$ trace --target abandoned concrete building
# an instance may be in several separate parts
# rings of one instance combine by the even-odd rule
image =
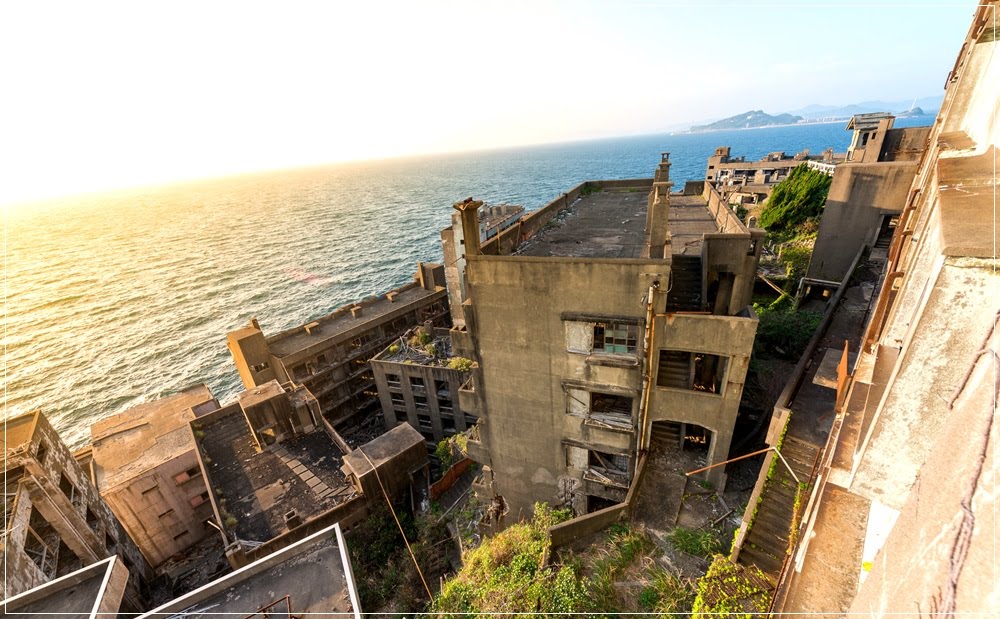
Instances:
[[[789,567],[782,573],[774,608],[784,612],[871,613],[873,617],[901,612],[993,616],[1000,611],[995,578],[997,487],[997,387],[1000,374],[1000,304],[995,215],[1000,103],[1000,60],[995,25],[997,1],[980,5],[946,85],[945,98],[895,226],[880,289],[828,441],[820,463],[797,546],[790,552]]]
[[[469,378],[469,368],[462,369],[462,358],[453,355],[449,329],[420,330],[426,334],[427,344],[420,343],[418,330],[412,330],[374,357],[371,362],[387,429],[401,423],[408,423],[421,433],[429,447],[457,433],[465,431],[479,421],[476,417],[462,413],[458,401],[460,388]]]
[[[746,229],[708,182],[689,183],[681,193],[670,194],[669,156],[665,153],[652,179],[585,182],[486,242],[474,243],[482,203],[469,199],[454,206],[460,216],[442,234],[446,264],[465,261],[461,303],[452,303],[454,353],[477,362],[461,399],[465,412],[479,418],[468,442],[469,457],[487,466],[476,492],[503,502],[514,516],[529,514],[535,501],[570,506],[579,515],[620,503],[641,475],[641,456],[651,447],[693,451],[712,464],[727,459],[757,322],[749,306],[763,231]],[[711,470],[706,477],[720,489],[726,484],[722,467]],[[454,242],[461,226],[464,246]],[[450,287],[459,275],[449,270]]]
[[[133,609],[123,604],[129,573],[117,556],[113,555],[104,559],[29,590],[4,600],[2,604],[4,615],[33,617],[48,616],[70,617],[81,619],[99,619],[103,617],[115,617],[120,613],[127,616],[137,613],[138,609]]]
[[[119,556],[130,574],[124,601],[130,609],[142,609],[144,592],[153,575],[152,569],[120,523],[99,495],[97,489],[41,412],[36,411],[5,420],[3,431],[5,447],[5,515],[2,553],[5,568],[4,597],[11,597],[113,555]]]
[[[417,493],[427,485],[427,455],[422,436],[405,423],[358,449],[352,449],[320,415],[318,403],[304,386],[271,381],[239,395],[237,401],[189,421],[197,448],[196,453],[207,487],[215,525],[223,539],[230,563],[237,568],[337,521],[347,527],[368,513],[374,502],[385,502],[377,484],[373,494],[370,482],[349,455],[360,450],[381,458],[380,472],[393,500],[413,490]]]
[[[1000,611],[995,578],[990,578],[996,560],[996,475],[998,391],[1000,372],[1000,304],[995,211],[1000,101],[1000,61],[995,28],[996,0],[977,8],[971,27],[947,80],[944,101],[902,199],[887,251],[864,245],[866,230],[858,230],[858,250],[797,368],[776,405],[766,441],[782,454],[780,463],[769,453],[733,545],[732,560],[760,567],[771,582],[769,613],[820,617],[924,615],[995,616]],[[890,125],[883,116],[876,131]]]
[[[333,524],[198,589],[171,601],[143,615],[138,619],[161,619],[180,617],[193,619],[231,616],[268,618],[273,617],[334,616],[361,618],[361,611],[346,542],[338,524]]]
[[[368,360],[412,327],[430,321],[439,326],[448,326],[447,296],[443,267],[430,263],[419,263],[415,281],[377,297],[373,297],[341,308],[312,322],[265,337],[254,318],[246,327],[228,333],[227,344],[244,385],[249,391],[273,380],[283,383],[291,381],[305,386],[316,397],[323,415],[332,425],[339,427],[356,416],[377,413],[379,409],[378,395]]]
[[[136,406],[120,414],[103,419],[91,427],[93,478],[101,495],[154,569],[174,555],[186,549],[214,531],[206,522],[212,515],[206,486],[199,467],[189,423],[195,417],[219,408],[218,403],[207,386],[201,383],[174,395]]]
[[[735,204],[757,204],[769,197],[774,186],[786,178],[794,167],[806,163],[829,174],[837,163],[844,161],[847,155],[834,153],[831,147],[818,156],[811,155],[807,149],[790,156],[782,152],[773,152],[756,161],[748,161],[743,157],[733,157],[729,146],[717,147],[714,154],[707,159],[705,179],[712,184],[727,202]]]
[[[856,114],[848,123],[847,130],[853,131],[852,142],[845,161],[836,166],[807,273],[807,281],[838,282],[842,280],[853,258],[862,246],[873,247],[883,251],[887,250],[922,155],[926,149],[930,127],[893,128],[894,117],[888,113]]]

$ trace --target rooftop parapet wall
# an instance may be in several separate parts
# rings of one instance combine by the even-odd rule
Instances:
[[[750,230],[747,227],[736,215],[712,184],[706,181],[703,184],[702,197],[705,201],[709,211],[713,216],[718,226],[718,232],[728,234],[749,234]]]
[[[541,208],[524,215],[518,224],[510,227],[481,245],[480,252],[484,255],[511,255],[522,242],[533,236],[554,218],[559,212],[573,204],[586,191],[605,189],[627,189],[631,188],[648,190],[652,187],[653,179],[596,180],[583,182],[557,197]]]

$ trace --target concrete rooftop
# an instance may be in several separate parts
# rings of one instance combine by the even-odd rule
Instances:
[[[408,304],[439,293],[435,291],[428,291],[417,285],[407,289],[400,291],[394,302],[390,302],[384,295],[359,303],[363,308],[362,314],[355,318],[348,309],[338,310],[315,321],[320,326],[310,329],[312,333],[307,333],[303,326],[266,338],[271,353],[278,357],[284,357],[336,338],[351,330],[398,311],[403,312]]]
[[[668,223],[673,255],[679,255],[700,256],[703,235],[718,232],[718,227],[705,202],[701,195],[691,195],[671,194]]]
[[[644,188],[610,188],[583,196],[555,216],[551,222],[519,248],[515,255],[541,257],[550,256],[604,258],[641,258],[646,240],[645,227],[648,193]],[[718,232],[718,227],[701,195],[670,194],[669,226],[672,242],[673,254],[700,255],[703,234]]]
[[[556,215],[553,220],[520,247],[515,255],[544,257],[551,256],[607,258],[641,258],[645,240],[645,222],[647,207],[648,187],[632,191],[625,189],[608,189],[584,195]]]
[[[311,616],[318,617],[361,617],[346,546],[338,525],[334,525],[303,540],[265,557],[211,583],[149,612],[139,619],[231,617],[266,616],[259,611],[266,609],[271,617]]]
[[[35,426],[35,420],[39,412],[35,411],[4,420],[0,432],[0,438],[2,438],[5,448],[5,453],[9,453],[17,450],[27,443],[31,441]]]
[[[131,479],[195,448],[188,423],[197,416],[218,408],[217,402],[207,386],[200,383],[171,396],[133,407],[122,413],[101,420],[91,426],[93,453],[98,487],[105,491]]]
[[[353,497],[354,489],[341,472],[343,453],[322,430],[298,436],[259,452],[240,408],[236,403],[204,420],[198,441],[210,462],[206,463],[210,486],[220,508],[232,514],[237,523],[231,529],[242,540],[264,542],[285,532],[284,513],[294,509],[304,522]]]
[[[111,610],[118,611],[123,589],[120,585],[126,576],[125,566],[118,564],[118,559],[113,556],[51,581],[3,601],[3,616],[39,617],[50,616],[73,619],[92,619]],[[113,572],[118,574],[118,586],[110,582]]]

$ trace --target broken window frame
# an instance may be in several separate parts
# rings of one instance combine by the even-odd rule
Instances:
[[[636,355],[638,351],[639,329],[637,324],[615,321],[598,321],[593,324],[593,339],[592,352],[596,354],[621,355]]]
[[[655,384],[657,388],[692,392],[715,396],[724,396],[729,368],[732,358],[726,355],[681,349],[660,348],[657,357]],[[662,369],[666,361],[667,356],[672,353],[681,353],[687,355],[688,373],[686,377],[686,386],[682,386],[661,382]],[[703,364],[706,358],[714,358],[717,364],[712,380],[699,383],[698,370],[699,358]]]
[[[628,489],[631,481],[631,457],[627,454],[616,454],[604,452],[592,448],[587,450],[588,467],[584,474],[584,479],[602,484],[606,486]]]

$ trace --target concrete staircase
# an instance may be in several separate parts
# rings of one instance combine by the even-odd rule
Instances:
[[[652,423],[650,445],[653,447],[678,448],[680,444],[680,423],[661,421]]]
[[[686,389],[690,388],[691,374],[691,353],[684,351],[674,351],[664,350],[660,355],[660,361],[657,373],[656,384],[659,386]]]
[[[788,549],[797,483],[783,463],[777,460],[773,474],[764,487],[756,514],[737,560],[741,564],[756,566],[776,583]],[[800,480],[808,480],[821,448],[787,435],[780,451]]]
[[[667,312],[686,311],[702,311],[702,262],[700,256],[673,255],[671,267],[671,286],[667,296]]]

